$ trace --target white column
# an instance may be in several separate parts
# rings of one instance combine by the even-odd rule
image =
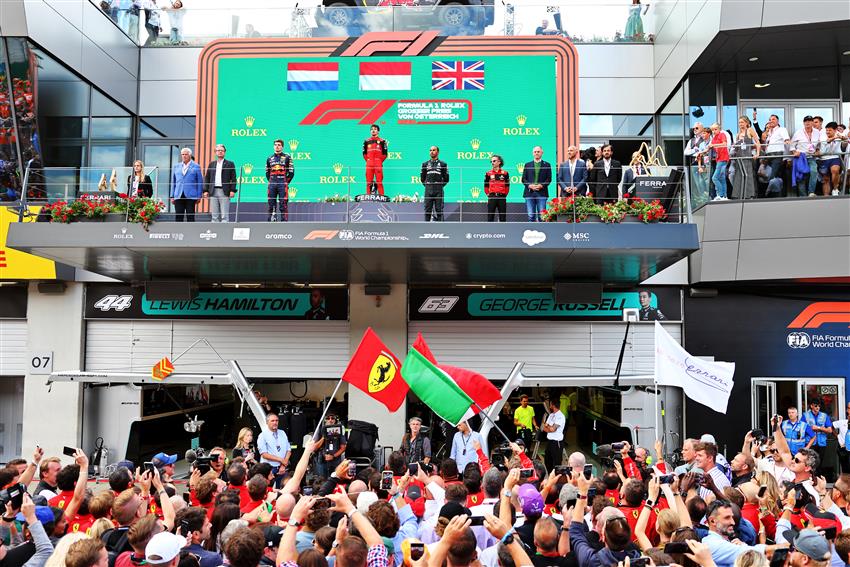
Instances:
[[[63,446],[77,446],[81,443],[82,421],[82,387],[74,383],[54,383],[49,389],[46,383],[48,375],[25,375],[22,444],[23,456],[28,457],[36,445],[43,448],[46,456],[61,456]],[[53,351],[53,371],[82,369],[84,353],[84,284],[68,282],[65,293],[55,294],[39,293],[37,283],[33,282],[29,285],[27,314],[29,351]]]

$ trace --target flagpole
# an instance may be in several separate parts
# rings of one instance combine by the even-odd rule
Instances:
[[[342,379],[340,379],[336,385],[327,403],[326,403],[320,418],[319,418],[317,426],[312,436],[313,441],[317,441],[319,431],[324,421],[324,419],[329,409],[330,405],[335,399],[335,397],[342,383]]]
[[[509,444],[515,442],[510,439],[494,421],[488,416],[484,410],[478,403],[473,400],[473,405],[479,410],[479,414],[489,421],[493,426],[504,438]]]

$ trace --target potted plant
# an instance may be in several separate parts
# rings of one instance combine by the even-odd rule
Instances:
[[[52,222],[69,223],[73,220],[74,214],[69,204],[64,201],[58,201],[54,203],[45,205],[41,211],[48,213]]]
[[[165,207],[163,202],[152,198],[142,197],[141,198],[131,197],[128,201],[128,221],[141,224],[146,231],[151,223],[153,223]]]
[[[630,214],[635,216],[640,222],[647,223],[651,223],[658,222],[667,216],[666,210],[659,200],[647,201],[635,196],[629,203]]]
[[[620,223],[626,215],[628,204],[626,201],[619,201],[614,203],[607,203],[599,207],[597,214],[602,222],[607,224],[614,223]]]
[[[572,223],[585,222],[590,215],[596,214],[597,207],[591,197],[587,196],[572,196],[561,198],[555,198],[549,201],[547,209],[542,212],[541,216],[544,221],[553,222],[565,222]]]

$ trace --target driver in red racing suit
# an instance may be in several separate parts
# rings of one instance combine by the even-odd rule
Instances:
[[[363,143],[363,156],[366,163],[366,172],[367,194],[371,194],[373,181],[377,184],[377,193],[384,196],[383,179],[383,172],[382,165],[388,154],[387,145],[387,141],[379,137],[380,127],[376,124],[371,125],[371,137],[366,139]]]

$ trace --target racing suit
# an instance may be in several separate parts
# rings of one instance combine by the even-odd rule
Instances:
[[[294,166],[290,155],[285,153],[275,154],[268,158],[266,164],[266,177],[268,181],[268,188],[267,192],[268,202],[268,221],[271,222],[273,214],[275,210],[276,201],[279,201],[278,216],[278,221],[284,221],[288,220],[288,186],[294,176]]]
[[[432,160],[425,161],[422,165],[420,179],[425,189],[424,197],[425,211],[425,218],[426,222],[430,222],[432,215],[432,210],[435,221],[443,221],[443,211],[444,189],[449,180],[449,175],[447,164],[440,160]]]
[[[388,154],[387,145],[387,141],[379,137],[370,137],[363,141],[363,156],[366,163],[366,172],[367,194],[371,194],[373,181],[377,184],[377,190],[380,195],[384,195],[383,180],[383,172],[382,165]]]
[[[488,222],[494,222],[497,210],[500,222],[506,222],[506,211],[507,213],[506,200],[510,186],[510,175],[507,171],[500,169],[494,169],[489,171],[485,174],[484,187],[485,194],[488,196],[487,215]]]

